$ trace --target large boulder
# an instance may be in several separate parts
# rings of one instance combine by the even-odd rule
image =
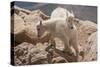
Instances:
[[[31,38],[37,38],[37,27],[36,29],[37,24],[39,24],[42,19],[43,21],[45,16],[45,18],[49,17],[43,13],[39,10],[33,10],[35,11],[31,11],[33,12],[26,16],[25,17],[24,19],[26,28],[25,30],[27,35]]]
[[[34,36],[33,37],[29,37],[26,31],[24,31],[22,32],[17,34],[11,35],[14,36],[14,46],[16,46],[24,42],[26,42],[31,43],[35,45],[37,43],[38,39],[39,38],[33,38]]]
[[[30,54],[31,58],[29,59],[31,59],[31,63],[29,64],[39,64],[48,63],[47,58],[47,53],[48,55],[47,51],[44,50],[48,47],[48,44],[47,43],[43,44],[41,43],[37,43],[35,47],[31,49]]]
[[[25,29],[24,20],[19,16],[15,13],[11,16],[11,33],[16,34],[20,33]]]
[[[18,15],[20,11],[26,14],[30,14],[31,12],[32,11],[22,8],[21,8],[16,5],[15,5],[10,9],[14,10]]]
[[[47,58],[47,52],[44,50],[46,49],[48,45],[46,43],[44,44],[39,43],[35,46],[32,44],[25,42],[22,43],[18,45],[19,46],[14,47],[14,56],[15,60],[14,58],[14,64],[17,65],[22,65],[33,64],[37,64],[48,63]]]
[[[33,45],[29,43],[24,42],[18,45],[19,46],[14,47],[14,65],[25,65],[30,63],[30,58],[29,60],[30,56],[30,52],[33,47],[34,49],[34,46]]]
[[[25,12],[19,11],[20,12],[16,15],[18,15],[23,19],[27,16],[28,16]]]
[[[84,61],[92,61],[97,60],[97,32],[93,32],[95,33],[92,33],[90,37],[88,38],[86,47],[85,48],[85,54],[83,62]]]
[[[20,16],[15,13],[12,15],[11,22],[11,33],[13,34],[12,37],[14,36],[14,39],[15,45],[19,44],[23,42],[24,42],[34,43],[35,45],[37,38],[36,40],[37,36],[36,24],[32,23],[34,24],[27,24],[27,26],[23,18],[20,17],[22,16]]]
[[[93,22],[89,21],[85,21],[81,20],[78,19],[76,23],[75,21],[76,28],[77,26],[78,36],[79,34],[78,39],[79,43],[80,51],[83,51],[85,46],[86,46],[87,40],[89,36],[93,33],[97,31],[97,24]]]
[[[26,42],[36,44],[37,40],[37,34],[38,36],[36,25],[37,27],[37,24],[41,21],[39,20],[44,20],[45,18],[45,20],[49,17],[43,13],[39,10],[35,10],[30,12],[31,11],[27,11],[27,10],[16,7],[15,9],[14,7],[15,11],[13,15],[12,14],[11,22],[12,28],[11,29],[11,33],[14,34],[14,39],[16,43],[15,44],[15,45],[19,44],[23,42]],[[20,12],[16,13],[16,8],[18,12],[19,11]],[[25,13],[27,12],[30,14]]]

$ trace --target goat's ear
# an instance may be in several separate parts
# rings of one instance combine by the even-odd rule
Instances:
[[[71,11],[72,17],[74,17],[74,13],[72,9]]]
[[[73,14],[73,10],[71,10],[72,15]]]
[[[73,14],[74,14],[72,9],[71,12]]]

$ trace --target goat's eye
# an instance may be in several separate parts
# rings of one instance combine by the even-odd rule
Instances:
[[[73,27],[70,28],[73,29]]]
[[[76,20],[77,24],[78,23],[80,22]]]

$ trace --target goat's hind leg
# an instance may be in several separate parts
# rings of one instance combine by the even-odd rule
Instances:
[[[78,44],[77,40],[72,40],[72,45],[75,50],[76,56],[76,61],[79,61],[79,51]]]

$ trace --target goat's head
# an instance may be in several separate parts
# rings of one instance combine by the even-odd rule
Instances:
[[[77,25],[76,26],[80,24],[79,19],[78,20],[71,9],[71,13],[70,11],[68,18],[68,23],[69,21],[71,25],[73,24]]]
[[[42,22],[41,20],[39,25],[37,25],[38,37],[40,37],[44,34],[45,30],[45,28],[42,23]]]
[[[69,17],[68,20],[71,24],[73,24],[77,27],[79,27],[81,24],[80,20],[75,17]]]
[[[73,22],[74,18],[75,17],[68,17],[67,19],[68,27],[71,29],[73,29],[73,25],[74,21]]]
[[[73,28],[78,26],[80,24],[78,19],[74,17],[71,16],[67,18],[68,27],[71,29],[73,29]]]

